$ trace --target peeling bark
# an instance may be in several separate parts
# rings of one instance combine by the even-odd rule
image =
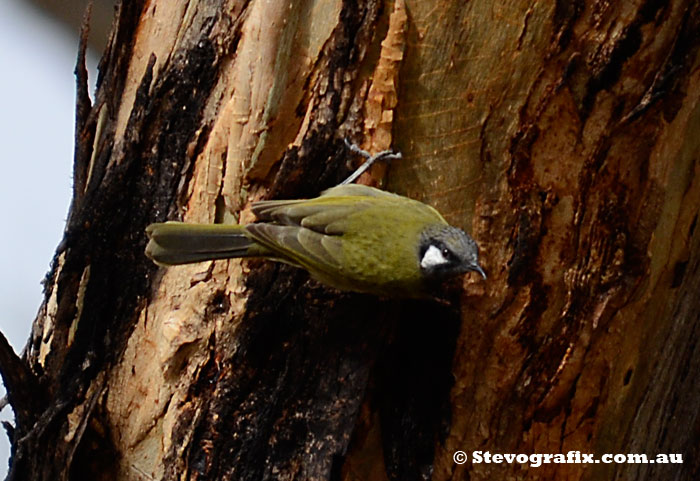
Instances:
[[[448,2],[242,1],[211,0],[195,2],[125,2],[118,6],[110,42],[101,63],[95,103],[89,104],[82,54],[79,58],[74,197],[64,239],[58,248],[26,354],[18,359],[0,337],[0,366],[16,418],[10,479],[386,480],[511,479],[696,479],[699,469],[698,447],[700,238],[695,230],[700,199],[700,140],[700,8],[694,2]],[[310,197],[338,182],[353,168],[342,139],[360,139],[369,150],[400,149],[404,158],[387,168],[388,189],[432,204],[456,225],[468,228],[479,242],[489,281],[469,277],[442,302],[399,302],[336,292],[313,283],[305,272],[270,262],[230,260],[159,270],[143,256],[146,224],[171,219],[204,222],[250,221],[249,203],[258,199]],[[537,468],[514,464],[454,464],[455,450],[501,453],[681,453],[685,464],[546,464]],[[385,170],[379,169],[366,182],[381,183]]]

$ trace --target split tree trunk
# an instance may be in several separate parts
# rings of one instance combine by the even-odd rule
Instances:
[[[384,480],[447,479],[697,479],[698,470],[700,234],[695,230],[700,199],[700,37],[700,5],[692,1],[566,2],[286,1],[125,2],[118,8],[111,40],[104,56],[94,106],[88,101],[82,66],[79,70],[74,198],[65,234],[46,284],[46,298],[22,361],[0,344],[4,377],[17,419],[10,479]],[[147,223],[179,218],[194,222],[250,221],[250,201],[262,198],[310,197],[341,180],[351,167],[342,138],[359,140],[372,151],[394,147],[405,157],[389,166],[387,188],[434,205],[454,224],[469,229],[480,244],[488,282],[467,275],[461,292],[448,303],[382,301],[369,296],[340,294],[311,282],[305,272],[267,262],[232,260],[159,270],[143,256]],[[514,464],[454,464],[455,450],[501,453],[682,453],[684,464],[548,464],[537,468]]]

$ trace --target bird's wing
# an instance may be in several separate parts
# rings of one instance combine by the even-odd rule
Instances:
[[[274,251],[282,253],[285,257],[308,269],[313,268],[318,271],[327,271],[329,267],[336,271],[342,270],[343,262],[342,245],[339,237],[322,234],[299,226],[283,225],[268,223],[249,224],[246,228],[254,238]]]
[[[306,200],[282,200],[260,201],[253,204],[252,209],[259,221],[272,223],[284,226],[292,226],[303,227],[321,234],[334,235],[341,235],[347,230],[349,217],[365,209],[377,204],[377,198],[358,194],[350,195],[338,195],[328,196],[324,194],[320,197]]]
[[[271,249],[282,253],[302,265],[311,263],[318,271],[330,266],[337,270],[342,269],[343,256],[340,236],[344,234],[352,223],[351,217],[361,211],[382,202],[386,196],[394,199],[398,197],[367,186],[353,185],[345,185],[326,190],[320,197],[306,200],[282,200],[260,201],[253,204],[252,209],[259,221],[246,227],[252,236]]]

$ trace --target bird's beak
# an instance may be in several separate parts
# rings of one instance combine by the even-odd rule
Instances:
[[[482,268],[479,264],[475,264],[475,265],[471,267],[471,270],[475,271],[481,274],[484,280],[487,279],[487,276]]]

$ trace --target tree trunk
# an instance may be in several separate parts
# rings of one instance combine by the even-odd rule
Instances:
[[[46,297],[22,360],[0,342],[2,372],[16,416],[10,479],[375,480],[521,479],[620,480],[697,479],[699,468],[699,393],[700,234],[695,230],[700,199],[700,4],[690,1],[570,2],[414,1],[268,1],[123,2],[118,8],[111,38],[102,61],[95,102],[91,106],[79,60],[74,197],[65,233],[46,283]],[[460,291],[444,302],[401,302],[333,291],[310,280],[305,272],[272,262],[229,260],[158,270],[143,254],[146,224],[167,219],[201,222],[250,222],[250,202],[263,198],[304,198],[339,182],[353,166],[342,139],[354,139],[373,152],[393,147],[404,155],[387,169],[388,189],[434,205],[452,223],[474,233],[489,280],[466,276]],[[478,463],[474,451],[518,454],[614,454],[681,454],[684,464],[578,463]],[[457,465],[452,455],[461,449],[469,458]],[[367,182],[383,183],[382,167]]]

